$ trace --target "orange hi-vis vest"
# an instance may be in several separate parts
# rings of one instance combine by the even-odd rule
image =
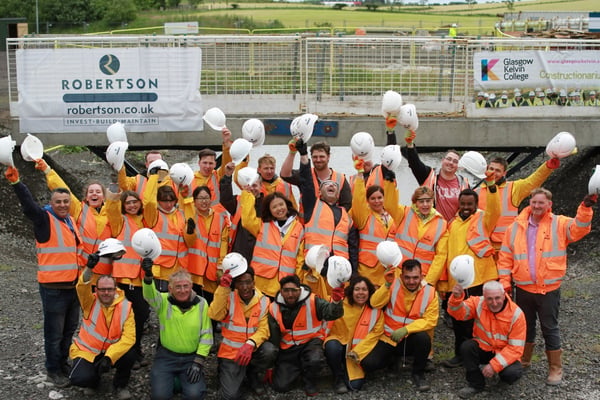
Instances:
[[[329,180],[335,181],[338,185],[340,193],[345,179],[345,175],[343,173],[339,173],[334,170],[330,169],[331,173]],[[316,199],[320,199],[320,185],[319,180],[315,172],[314,168],[311,168],[311,172],[315,191],[315,195]],[[300,201],[299,211],[302,216],[304,212],[302,201]],[[299,196],[302,196],[301,192]]]
[[[342,215],[337,226],[334,225],[334,217],[329,205],[322,200],[318,200],[310,220],[305,226],[305,250],[307,251],[312,247],[321,244],[326,245],[336,255],[348,258],[348,235],[352,221],[344,208],[340,207]]]
[[[148,178],[139,174],[135,176],[136,180],[136,186],[135,191],[140,197],[142,200],[144,195],[147,182],[148,182]],[[176,186],[173,181],[169,179],[165,179],[157,184],[159,188],[160,187],[169,184],[177,194],[178,191]]]
[[[78,265],[78,244],[81,240],[77,231],[72,231],[66,223],[60,220],[47,210],[49,216],[50,228],[50,237],[48,241],[44,243],[40,243],[36,241],[38,265],[38,271],[37,275],[39,283],[50,283],[75,282],[78,277],[79,268]],[[73,227],[75,230],[75,223],[71,217],[67,216],[70,220]]]
[[[509,181],[504,185],[498,188],[501,201],[501,215],[498,220],[495,228],[490,237],[491,241],[497,243],[502,243],[507,228],[515,219],[518,215],[518,207],[515,207],[512,202],[512,197],[513,181]],[[487,188],[486,186],[478,188],[479,198],[479,203],[478,207],[485,211],[487,194]]]
[[[365,188],[375,185],[382,187],[384,186],[384,180],[381,165],[375,165],[372,169],[368,177],[365,181]],[[357,175],[356,174],[348,177],[349,184],[351,188],[352,194],[354,194],[354,186]]]
[[[218,205],[220,205],[220,191],[219,182],[217,174],[217,171],[213,171],[208,179],[203,186],[207,186],[210,190],[211,196],[211,207]],[[195,188],[199,186],[197,181],[199,180],[195,178],[192,182],[190,193],[192,193]],[[202,175],[198,172],[196,172],[196,177]],[[207,179],[206,177],[202,176],[203,179]]]
[[[284,242],[279,229],[274,221],[262,224],[262,228],[256,239],[251,265],[255,271],[256,275],[266,278],[274,278],[278,272],[278,279],[295,274],[296,270],[296,263],[299,250],[305,234],[302,224],[296,219],[289,228],[292,231],[287,233]]]
[[[182,235],[182,228],[185,224],[185,219],[182,211],[178,210],[175,213],[177,220],[176,226],[163,212],[159,212],[159,217],[156,225],[152,228],[158,237],[162,247],[161,255],[154,260],[154,265],[159,265],[163,268],[172,268],[179,262],[182,267],[187,268],[187,256],[188,250]]]
[[[494,251],[495,251],[490,242],[489,236],[483,226],[484,212],[481,210],[477,210],[471,217],[466,237],[469,248],[474,252],[477,257],[481,258],[493,255]],[[454,220],[450,221],[449,228]]]
[[[242,301],[237,291],[232,291],[229,296],[229,311],[226,317],[222,322],[222,334],[223,338],[217,356],[220,358],[235,359],[239,350],[244,344],[257,330],[259,325],[259,321],[265,316],[268,311],[270,302],[266,296],[262,296],[258,302],[253,306],[250,318],[246,320],[242,305]]]
[[[428,176],[424,182],[422,186],[425,186],[431,189],[436,193],[436,188],[438,175],[436,173],[435,169],[432,168]],[[469,187],[468,181],[461,176],[457,174],[456,176],[458,180],[459,184],[459,191],[461,192]]]
[[[238,195],[236,205],[236,210],[234,214],[230,218],[229,244],[229,251],[231,252],[233,244],[234,244],[237,233],[238,226],[240,226],[241,216],[241,206]]]
[[[261,191],[265,197],[266,196],[273,192],[278,192],[284,194],[288,199],[292,199],[293,194],[291,185],[283,180],[282,178],[278,177],[277,180],[274,191],[269,192],[265,186],[265,184],[261,185]]]
[[[125,214],[123,227],[117,238],[122,242],[126,252],[120,260],[113,260],[113,267],[112,276],[117,279],[123,278],[136,279],[143,272],[140,265],[141,261],[141,258],[133,248],[131,244],[131,239],[134,233],[140,229],[134,219]]]
[[[381,309],[374,309],[370,307],[365,305],[363,308],[361,315],[355,327],[355,328],[351,345],[351,348],[353,348],[361,342],[373,329],[375,325],[379,319],[381,315]]]
[[[419,217],[412,208],[408,208],[405,216],[389,233],[388,237],[395,240],[398,244],[405,259],[417,259],[421,264],[422,274],[426,275],[436,254],[436,245],[447,229],[447,223],[441,216],[437,215],[426,224],[426,230],[424,234],[421,238],[418,237],[419,225]],[[447,280],[447,272],[445,268],[440,280]]]
[[[229,225],[229,217],[227,212],[213,208],[213,214],[211,224],[207,233],[204,221],[196,218],[196,227],[195,231],[196,235],[194,246],[188,249],[188,272],[195,275],[205,277],[211,281],[217,281],[217,264],[220,256],[221,248],[221,238],[225,227]]]
[[[280,349],[287,349],[295,345],[300,345],[305,343],[314,338],[323,338],[322,322],[318,320],[316,313],[316,306],[315,295],[311,293],[308,299],[304,300],[294,322],[291,330],[285,328],[278,304],[275,302],[271,303],[269,310],[270,314],[278,323],[281,334],[281,338]]]
[[[359,262],[364,265],[371,268],[376,267],[379,262],[376,253],[377,245],[382,241],[386,240],[387,234],[387,229],[383,222],[374,215],[371,214],[365,226],[359,232],[359,247],[360,251],[358,257]]]
[[[435,288],[430,285],[426,285],[419,290],[410,310],[405,310],[404,291],[399,279],[395,279],[391,289],[391,295],[390,300],[386,307],[384,315],[384,330],[386,335],[390,336],[394,331],[411,323],[418,319],[422,318],[429,305],[435,298]]]
[[[101,242],[105,239],[111,237],[110,227],[107,223],[99,236],[97,230],[98,221],[91,208],[88,204],[82,201],[82,209],[77,221],[77,225],[82,244],[79,248],[79,265],[85,266],[87,263],[88,255],[96,252]],[[94,273],[100,275],[111,274],[111,263],[103,262],[101,257],[101,261],[94,267]]]
[[[112,345],[120,340],[124,324],[132,308],[131,303],[125,298],[115,305],[112,318],[108,327],[100,300],[99,302],[95,293],[96,298],[88,318],[82,320],[81,327],[78,335],[74,340],[75,344],[82,350],[86,350],[94,354],[99,354],[106,351]]]

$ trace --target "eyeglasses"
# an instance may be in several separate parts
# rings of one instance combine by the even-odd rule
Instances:
[[[445,157],[444,159],[449,162],[450,162],[454,164],[458,164],[460,160],[449,157]]]
[[[114,288],[101,288],[97,287],[96,290],[98,292],[112,292],[116,290],[116,288],[112,287]]]

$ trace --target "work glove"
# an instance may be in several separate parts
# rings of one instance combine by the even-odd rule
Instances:
[[[306,155],[308,154],[308,150],[307,145],[302,139],[298,139],[295,146],[297,150],[301,156]]]
[[[186,198],[190,197],[190,187],[187,185],[183,185],[179,187],[179,192],[181,196],[181,197]]]
[[[353,156],[353,159],[354,167],[357,171],[359,173],[364,173],[364,160],[357,157],[358,156]]]
[[[247,341],[239,350],[234,360],[238,365],[243,366],[247,366],[251,360],[253,351],[254,351],[254,345],[250,342],[252,341]]]
[[[15,167],[9,166],[5,172],[5,175],[8,180],[11,184],[15,184],[19,182],[19,175],[18,171]]]
[[[337,303],[343,300],[345,295],[344,292],[344,287],[343,286],[332,289],[331,295],[331,299],[333,300],[333,302]]]
[[[147,258],[143,258],[141,263],[141,267],[144,272],[146,277],[151,278],[153,277],[152,270],[153,265],[153,261],[151,258],[145,257]]]
[[[584,206],[589,208],[596,204],[597,200],[597,194],[589,195],[589,194],[584,197],[583,202]]]
[[[484,182],[490,193],[495,193],[497,189],[497,188],[495,184],[495,180],[494,171],[490,170],[486,170],[485,175],[486,176]]]
[[[190,217],[189,219],[188,217],[187,224],[186,233],[190,235],[194,233],[196,225],[194,219]]]
[[[154,175],[158,174],[158,172],[160,169],[160,167],[154,167],[148,171],[148,175],[151,176],[149,175]]]
[[[86,266],[87,268],[92,269],[98,264],[100,257],[98,252],[87,255],[89,256],[88,257],[88,258]]]
[[[397,123],[397,117],[394,115],[388,115],[386,118],[386,130],[388,131],[392,131],[394,130]]]
[[[550,169],[555,169],[559,168],[560,164],[560,160],[557,158],[552,158],[546,161],[546,166]]]
[[[384,180],[390,181],[391,182],[395,182],[395,173],[393,170],[389,169],[383,165],[381,165],[382,177],[383,175]]]
[[[349,351],[347,355],[347,358],[351,360],[357,364],[361,363],[360,362],[359,357],[354,351]]]
[[[415,132],[410,130],[406,130],[405,135],[405,141],[407,144],[408,145],[412,144],[415,138],[416,138],[416,134]]]
[[[35,169],[43,172],[46,174],[48,174],[51,170],[51,169],[45,161],[41,158],[36,160],[35,161]]]
[[[385,285],[389,288],[393,282],[395,278],[395,268],[388,268],[384,273],[384,278],[386,282]]]
[[[95,367],[98,375],[101,375],[105,373],[109,372],[112,364],[111,359],[107,356],[103,356],[97,363]]]
[[[265,370],[265,374],[262,383],[265,383],[272,384],[273,380],[273,369],[271,368],[269,368]]]
[[[402,341],[408,334],[408,330],[405,326],[394,331],[391,335],[391,339],[398,343]]]
[[[233,278],[229,271],[225,271],[225,272],[221,277],[220,282],[220,286],[227,288],[230,288],[232,283]]]
[[[203,362],[201,358],[200,357],[196,357],[193,362],[188,368],[186,372],[189,382],[192,384],[198,383],[201,380],[202,376]]]
[[[297,150],[296,146],[297,140],[294,136],[288,143],[289,152],[293,154],[294,154],[298,151]]]

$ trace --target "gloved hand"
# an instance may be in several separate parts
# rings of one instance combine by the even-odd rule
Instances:
[[[395,173],[393,170],[389,169],[383,165],[381,165],[382,177],[383,175],[384,180],[390,181],[391,182],[395,182]]]
[[[111,359],[107,356],[103,356],[96,364],[95,368],[98,375],[101,375],[105,373],[109,372],[112,364]]]
[[[394,331],[391,335],[391,339],[398,343],[404,339],[408,334],[408,330],[405,326]]]
[[[332,289],[331,295],[331,299],[335,302],[339,302],[343,300],[345,295],[344,292],[344,287],[343,286]]]
[[[296,146],[295,144],[297,150],[301,156],[306,155],[308,154],[308,150],[307,145],[302,139],[298,139],[296,142]]]
[[[386,286],[389,288],[393,282],[395,278],[395,268],[389,268],[385,270],[384,274],[384,278],[386,282]]]
[[[393,131],[397,123],[397,119],[395,115],[388,115],[388,117],[386,117],[386,130],[389,131]]]
[[[87,255],[89,256],[88,257],[88,258],[86,266],[87,268],[92,269],[98,264],[100,257],[98,252]]]
[[[156,175],[160,169],[160,167],[153,167],[152,169],[148,170],[148,176],[152,175]]]
[[[585,196],[583,200],[583,203],[585,207],[591,207],[596,204],[597,200],[597,194],[589,195],[589,194]]]
[[[225,271],[225,272],[221,277],[220,282],[220,286],[228,288],[230,288],[232,283],[233,278],[229,271]]]
[[[351,351],[347,353],[347,358],[351,360],[357,364],[361,363],[360,362],[358,355],[353,351]]]
[[[50,172],[51,169],[45,161],[41,158],[36,160],[35,161],[35,169],[43,172],[46,174]]]
[[[9,166],[5,172],[5,175],[8,180],[11,184],[15,184],[19,182],[19,175],[18,171],[15,167]]]
[[[552,158],[546,161],[546,166],[550,169],[555,169],[559,168],[560,164],[560,160],[557,158]]]
[[[288,143],[289,152],[293,154],[294,154],[298,151],[297,150],[296,146],[297,140],[294,136]]]
[[[485,171],[485,184],[487,187],[494,186],[495,184],[495,174],[493,170],[489,170],[489,169]]]
[[[179,187],[179,192],[181,196],[181,197],[186,198],[190,197],[190,187],[187,185],[183,185]]]
[[[193,384],[198,383],[202,377],[203,362],[201,358],[200,357],[196,357],[193,362],[188,368],[186,372],[189,382]]]
[[[416,133],[415,132],[410,130],[406,130],[405,135],[405,142],[409,145],[413,143],[413,142],[416,137]]]
[[[187,224],[186,233],[190,235],[194,233],[196,225],[194,219],[190,217],[189,219],[188,217]]]
[[[353,156],[353,158],[354,166],[358,173],[364,173],[364,160],[357,157],[358,156]]]
[[[271,368],[267,368],[269,369],[266,369],[264,377],[262,383],[265,383],[272,384],[273,378],[273,369]]]
[[[254,345],[250,343],[246,342],[239,350],[234,360],[238,365],[243,366],[247,366],[251,360],[253,351],[254,351]]]
[[[152,270],[153,264],[153,260],[150,258],[145,257],[147,258],[142,259],[141,266],[141,267],[144,272],[146,277],[152,278],[153,277]]]

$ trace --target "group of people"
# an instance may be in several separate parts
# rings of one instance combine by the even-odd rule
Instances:
[[[600,104],[595,90],[590,90],[586,93],[576,89],[570,90],[562,89],[558,90],[550,88],[545,89],[539,88],[528,91],[515,88],[511,98],[507,90],[503,90],[499,96],[493,92],[489,93],[481,91],[478,92],[475,101],[476,108],[499,108],[558,105],[559,106],[585,106],[598,107]]]
[[[58,386],[78,385],[90,393],[97,389],[102,375],[114,368],[113,385],[119,399],[131,398],[127,386],[132,370],[147,361],[140,345],[151,307],[158,317],[160,336],[150,374],[152,399],[169,399],[178,390],[188,399],[203,399],[207,390],[203,370],[212,347],[217,347],[220,398],[240,399],[245,388],[262,395],[268,382],[277,393],[290,391],[300,378],[307,396],[319,393],[318,379],[326,362],[331,371],[333,391],[340,393],[362,389],[370,372],[392,365],[411,364],[411,377],[416,391],[430,390],[425,373],[434,368],[432,341],[440,313],[449,313],[455,337],[454,356],[441,364],[448,368],[465,367],[467,385],[458,393],[465,399],[485,388],[485,378],[498,374],[502,380],[513,384],[531,363],[539,318],[549,364],[548,385],[560,384],[562,378],[561,345],[558,324],[561,282],[566,272],[566,246],[589,233],[595,196],[586,196],[573,218],[552,214],[552,193],[540,187],[561,161],[551,158],[525,179],[506,181],[508,163],[498,156],[489,160],[485,179],[475,188],[458,172],[459,153],[452,150],[445,153],[438,171],[422,162],[415,146],[415,132],[406,131],[402,151],[420,186],[413,192],[411,205],[400,205],[395,172],[370,160],[353,157],[356,174],[349,177],[329,167],[330,147],[322,141],[309,146],[301,139],[290,140],[288,153],[277,176],[275,158],[267,154],[259,158],[256,180],[240,186],[237,173],[249,162],[248,158],[236,167],[230,157],[231,132],[223,127],[222,165],[217,169],[215,151],[200,150],[198,168],[190,185],[175,185],[159,152],[146,153],[146,173],[130,177],[119,169],[118,189],[107,190],[100,182],[91,182],[80,201],[43,159],[36,160],[36,168],[44,173],[52,193],[49,204],[40,208],[13,166],[5,173],[34,228],[38,259],[38,278],[44,314],[45,364],[49,378]],[[152,229],[161,243],[160,255],[139,255],[131,238],[142,228]],[[468,287],[460,287],[449,269],[453,260],[468,254],[473,260],[474,280]],[[330,286],[327,273],[341,258],[352,267],[352,276],[346,284]],[[395,243],[403,256],[391,261],[379,249],[382,242]],[[386,144],[396,144],[396,116],[386,117]],[[325,248],[329,256],[316,266],[306,256],[317,248]],[[518,213],[519,204],[530,195],[530,205]],[[294,197],[291,184],[300,187],[300,200]],[[239,185],[242,193],[234,196],[235,184]],[[299,169],[292,169],[299,154]]]

